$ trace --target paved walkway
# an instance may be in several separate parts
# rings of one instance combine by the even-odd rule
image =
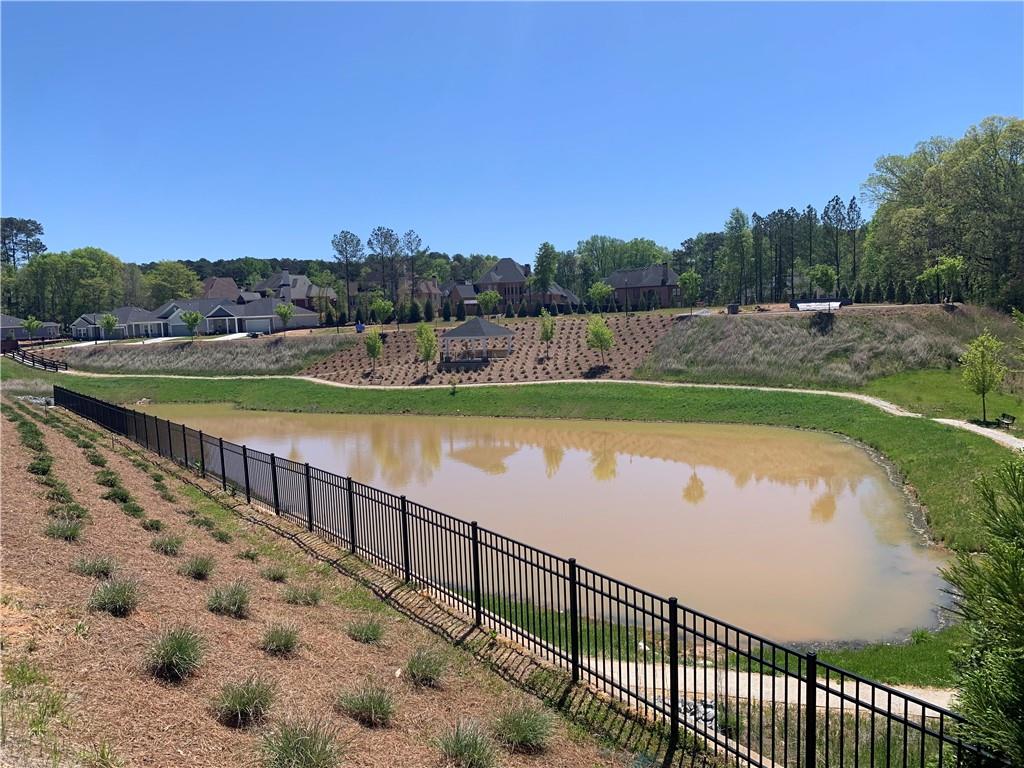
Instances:
[[[804,394],[833,397],[857,401],[874,407],[890,415],[911,418],[924,418],[922,414],[907,410],[889,401],[861,393],[815,389],[723,384],[707,384],[637,380],[605,379],[571,379],[530,382],[461,384],[458,388],[493,387],[516,387],[561,384],[609,384],[638,385],[675,388],[714,389]],[[196,376],[157,374],[110,374],[71,370],[62,372],[67,375],[106,378],[121,378],[127,375],[133,378],[166,378],[200,380],[250,380],[289,379],[344,389],[388,390],[405,390],[450,389],[448,384],[399,386],[361,385],[328,381],[309,376],[293,375],[284,376],[276,375]],[[947,426],[962,429],[988,438],[1011,450],[1024,451],[1024,440],[1005,431],[981,426],[965,421],[949,419],[931,419]]]

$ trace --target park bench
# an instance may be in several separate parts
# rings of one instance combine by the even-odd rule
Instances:
[[[1002,413],[997,420],[998,426],[1004,428],[1008,429],[1012,427],[1015,422],[1015,416],[1007,413]]]

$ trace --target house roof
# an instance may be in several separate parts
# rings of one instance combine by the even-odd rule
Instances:
[[[675,286],[678,281],[678,274],[666,263],[637,268],[616,270],[608,276],[607,281],[614,289],[627,288],[651,288],[669,285]]]
[[[454,339],[469,339],[503,337],[513,336],[514,332],[507,327],[496,324],[481,317],[473,317],[461,325],[446,332],[443,338]]]
[[[220,305],[233,303],[232,299],[222,298],[201,298],[197,299],[179,299],[171,300],[155,310],[154,313],[159,319],[166,319],[172,315],[177,311],[197,311],[205,316],[215,308]]]
[[[0,314],[0,328],[4,328],[6,329],[23,327],[24,320],[20,318],[4,314]],[[42,323],[41,327],[57,326],[57,323],[47,321]]]
[[[203,289],[201,297],[205,299],[219,298],[236,299],[240,291],[234,279],[230,277],[208,277],[203,283]]]
[[[220,316],[230,315],[236,317],[269,317],[275,315],[275,310],[278,305],[284,303],[280,299],[273,297],[269,297],[243,304],[223,303],[219,306],[223,311],[216,313]],[[317,313],[302,307],[293,306],[294,317],[316,316]],[[210,312],[217,311],[216,306]]]
[[[126,306],[113,309],[108,311],[96,313],[89,313],[81,315],[77,320],[83,320],[90,325],[99,325],[99,319],[108,314],[114,315],[118,321],[118,325],[124,325],[132,323],[159,322],[160,318],[153,312],[138,307]]]
[[[527,276],[527,268],[519,264],[510,258],[502,258],[487,272],[476,281],[479,284],[525,283]]]
[[[453,295],[457,301],[475,300],[477,294],[474,286],[470,284],[457,284],[452,286],[449,295]]]
[[[258,283],[251,287],[251,292],[262,293],[272,293],[281,299],[288,301],[298,298],[316,298],[320,296],[320,288],[314,285],[305,274],[292,275],[287,270],[283,270]],[[325,288],[323,294],[326,298],[337,299],[336,294],[332,288]]]

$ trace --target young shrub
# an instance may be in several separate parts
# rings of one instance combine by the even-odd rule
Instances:
[[[249,548],[237,554],[238,558],[249,561],[254,563],[258,562],[259,558],[259,554],[257,550]]]
[[[132,498],[129,492],[124,488],[119,486],[110,489],[106,493],[102,494],[101,498],[112,501],[119,504],[123,504],[132,501]]]
[[[334,732],[328,725],[320,721],[286,720],[264,736],[261,747],[264,768],[336,768],[342,755]]]
[[[213,708],[219,722],[230,727],[243,728],[263,721],[268,713],[274,698],[274,690],[272,684],[253,675],[243,681],[225,683],[213,704]]]
[[[447,657],[437,649],[427,648],[418,648],[412,655],[407,662],[405,670],[411,682],[418,687],[438,687],[447,666]]]
[[[284,566],[279,564],[271,564],[264,568],[261,574],[266,580],[277,583],[284,583],[287,579],[288,572]]]
[[[188,521],[190,525],[211,531],[215,529],[215,524],[213,520],[204,516],[191,516],[191,519]]]
[[[52,469],[53,457],[47,453],[40,453],[28,464],[27,469],[29,473],[41,476],[49,475]]]
[[[159,491],[159,494],[162,500],[169,502],[173,502],[176,501],[176,497],[168,489],[164,488]]]
[[[367,727],[385,727],[390,723],[394,710],[394,698],[391,692],[382,686],[368,682],[356,690],[340,694],[336,700],[335,707],[337,711],[346,715]]]
[[[302,587],[296,586],[289,586],[284,589],[282,596],[285,602],[292,605],[309,606],[315,606],[319,604],[322,598],[322,593],[319,587],[313,586]]]
[[[208,579],[214,567],[214,559],[209,556],[197,555],[190,558],[179,570],[180,574],[196,580],[204,581]]]
[[[158,553],[170,556],[176,556],[180,554],[184,545],[184,541],[182,537],[168,534],[155,538],[151,543],[151,548]]]
[[[447,763],[458,768],[490,768],[496,764],[496,751],[492,742],[484,728],[474,721],[464,721],[460,720],[437,740],[437,746]]]
[[[116,472],[106,469],[95,472],[94,479],[97,484],[110,488],[120,487],[120,479]]]
[[[162,483],[164,479],[164,475],[157,471],[153,471],[150,476],[155,483]],[[141,468],[148,469],[147,465],[143,464]]]
[[[379,644],[383,635],[383,627],[379,620],[371,618],[351,623],[346,629],[347,634],[351,639],[364,644]]]
[[[74,542],[78,541],[81,535],[83,524],[81,520],[70,518],[57,518],[50,521],[45,528],[45,535],[54,539],[70,542]]]
[[[116,570],[116,562],[111,557],[95,557],[93,558],[81,558],[75,561],[71,567],[72,572],[84,576],[100,579],[110,579]]]
[[[511,706],[502,712],[495,721],[493,731],[496,740],[512,752],[536,753],[544,750],[550,738],[553,726],[553,717],[540,706],[524,702]]]
[[[220,543],[229,543],[234,539],[229,532],[219,529],[214,529],[211,533],[211,537],[216,541]]]
[[[272,624],[266,631],[261,642],[261,648],[270,655],[288,657],[294,654],[298,646],[298,629],[294,625],[284,624]]]
[[[46,495],[47,500],[60,504],[68,504],[74,501],[73,497],[67,485],[61,481],[55,480],[51,477],[44,478],[49,481],[47,484],[50,488]]]
[[[71,503],[59,504],[53,506],[48,509],[47,515],[53,518],[74,519],[83,520],[89,517],[88,510],[79,504],[72,502]]]
[[[145,515],[144,509],[140,505],[133,501],[130,501],[121,505],[122,510],[127,516],[139,519],[143,518]]]
[[[187,678],[197,670],[202,662],[204,647],[202,639],[196,631],[188,627],[182,626],[165,630],[158,635],[148,651],[146,662],[146,669],[156,677],[173,682],[179,682]]]
[[[239,619],[247,618],[249,614],[249,588],[243,581],[236,581],[227,585],[215,588],[208,598],[207,607],[211,612]]]
[[[144,530],[152,532],[159,532],[164,529],[164,525],[161,520],[154,518],[150,518],[142,521],[141,526]]]
[[[89,610],[104,611],[115,617],[123,618],[131,614],[138,605],[138,585],[134,581],[122,579],[113,579],[96,586],[89,600]]]
[[[94,450],[88,450],[85,455],[87,460],[91,465],[99,467],[105,467],[107,463],[106,459],[98,452]],[[87,441],[83,441],[79,443],[79,445],[83,448],[87,446],[91,447],[92,444]],[[86,445],[82,445],[82,442],[85,442]]]

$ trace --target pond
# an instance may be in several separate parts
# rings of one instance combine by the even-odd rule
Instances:
[[[783,428],[724,425],[446,417],[301,414],[239,410],[227,405],[159,405],[143,410],[229,440],[342,474],[480,524],[664,596],[676,595],[682,604],[780,641],[878,640],[903,635],[918,627],[934,625],[944,583],[937,571],[945,557],[911,528],[909,503],[881,466],[862,447],[831,435]]]

